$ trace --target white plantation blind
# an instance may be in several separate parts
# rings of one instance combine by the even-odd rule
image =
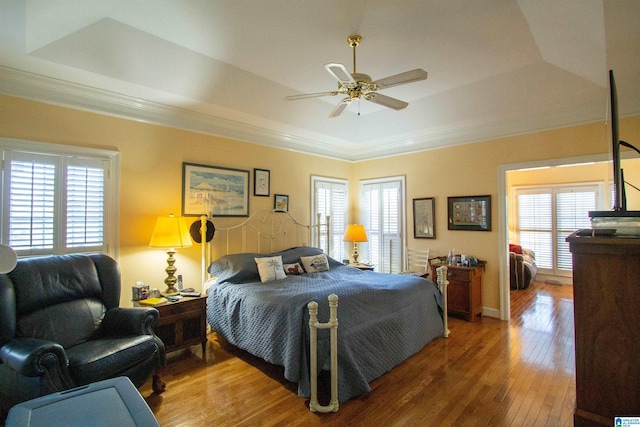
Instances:
[[[547,274],[562,275],[569,275],[572,269],[572,258],[566,237],[578,229],[590,227],[589,211],[597,209],[597,203],[600,185],[587,185],[558,186],[521,189],[516,190],[517,210],[517,227],[520,245],[535,252],[537,266]]]
[[[35,160],[31,161],[26,156],[16,155],[9,161],[8,200],[9,211],[8,220],[8,243],[15,251],[33,254],[50,252],[54,245],[55,211],[55,190],[56,164],[50,156],[33,156]]]
[[[70,154],[33,152],[16,149],[2,149],[4,184],[2,188],[2,242],[13,247],[20,256],[27,256],[85,252],[108,252],[108,247],[113,238],[109,231],[109,209],[112,204],[109,193],[115,181],[108,179],[112,161],[107,158],[90,157]]]
[[[556,244],[557,256],[557,269],[572,271],[572,256],[566,238],[575,231],[582,228],[590,228],[591,224],[588,212],[596,210],[597,188],[583,189],[578,188],[556,193],[556,210],[557,224],[556,228],[557,238]]]
[[[105,216],[105,171],[102,162],[84,160],[81,165],[77,159],[71,159],[72,164],[67,165],[66,182],[67,197],[66,212],[66,248],[85,248],[102,249],[104,242]]]
[[[540,268],[553,269],[552,236],[553,232],[552,209],[552,196],[550,192],[539,192],[541,193],[517,194],[518,212],[518,224],[519,244],[524,247],[533,250],[536,256],[536,263]]]
[[[361,252],[361,258],[371,261],[376,267],[376,271],[388,273],[398,273],[403,270],[403,232],[404,228],[403,217],[403,196],[404,187],[403,180],[399,178],[389,178],[391,179],[372,182],[362,182],[361,187],[362,207],[361,218],[367,232],[368,240],[366,255]]]
[[[348,258],[348,252],[345,251],[345,246],[342,239],[346,227],[347,209],[347,180],[332,179],[319,177],[312,177],[313,198],[312,209],[312,224],[317,223],[317,214],[319,213],[323,222],[326,215],[330,215],[331,233],[331,240],[327,246],[327,235],[326,231],[323,227],[320,238],[323,241],[319,242],[312,241],[313,244],[320,247],[329,247],[329,255],[335,259],[340,260]],[[316,237],[314,232],[313,238],[315,241]]]

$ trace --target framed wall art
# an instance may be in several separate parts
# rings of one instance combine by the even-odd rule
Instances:
[[[270,196],[270,171],[262,169],[254,169],[254,196]]]
[[[491,195],[485,195],[482,196],[448,197],[448,230],[454,230],[483,231],[491,231]]]
[[[421,238],[434,239],[436,238],[435,225],[435,198],[431,197],[429,198],[421,198],[413,199],[413,210],[414,232],[414,238]]]
[[[183,163],[182,216],[199,216],[205,214],[213,216],[249,216],[249,196],[250,176],[248,170],[244,170],[189,163]]]
[[[287,195],[279,194],[275,194],[274,197],[274,210],[287,212],[288,210],[289,200],[289,196]]]

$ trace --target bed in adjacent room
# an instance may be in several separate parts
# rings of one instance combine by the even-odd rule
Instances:
[[[256,252],[225,255],[210,264],[207,271],[216,279],[208,288],[207,320],[214,330],[230,343],[273,364],[283,366],[285,379],[298,383],[298,394],[307,398],[310,394],[309,356],[309,311],[307,305],[311,300],[319,302],[318,320],[325,323],[329,317],[329,309],[326,303],[328,295],[334,294],[339,296],[337,347],[338,359],[338,400],[342,402],[370,391],[369,383],[423,348],[428,342],[444,335],[442,294],[431,281],[411,275],[385,274],[348,267],[327,256],[321,249],[305,246],[299,246],[266,254]],[[329,330],[322,329],[317,332],[318,366],[322,367],[330,362]]]

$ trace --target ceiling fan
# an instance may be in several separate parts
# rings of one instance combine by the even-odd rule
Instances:
[[[352,35],[347,38],[347,42],[353,49],[353,73],[349,73],[344,65],[337,63],[328,63],[323,66],[339,83],[337,91],[287,96],[286,100],[296,100],[316,97],[342,95],[346,95],[331,112],[329,117],[337,117],[353,101],[362,99],[396,110],[401,110],[408,106],[409,103],[378,93],[378,90],[427,79],[428,73],[420,68],[373,81],[369,75],[356,72],[356,47],[360,44],[362,37],[358,35]]]

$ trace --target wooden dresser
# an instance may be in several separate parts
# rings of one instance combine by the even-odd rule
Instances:
[[[448,265],[447,278],[449,282],[447,290],[447,309],[450,316],[461,318],[470,322],[474,322],[480,319],[482,315],[482,302],[481,298],[482,288],[482,277],[485,261],[480,261],[477,266],[469,267]],[[437,261],[431,263],[431,276],[434,281],[437,276],[436,270],[441,264]]]
[[[573,257],[573,276],[576,374],[576,407],[574,417],[574,426],[614,425],[614,416],[640,416],[640,238],[580,237],[574,233],[567,238]]]

